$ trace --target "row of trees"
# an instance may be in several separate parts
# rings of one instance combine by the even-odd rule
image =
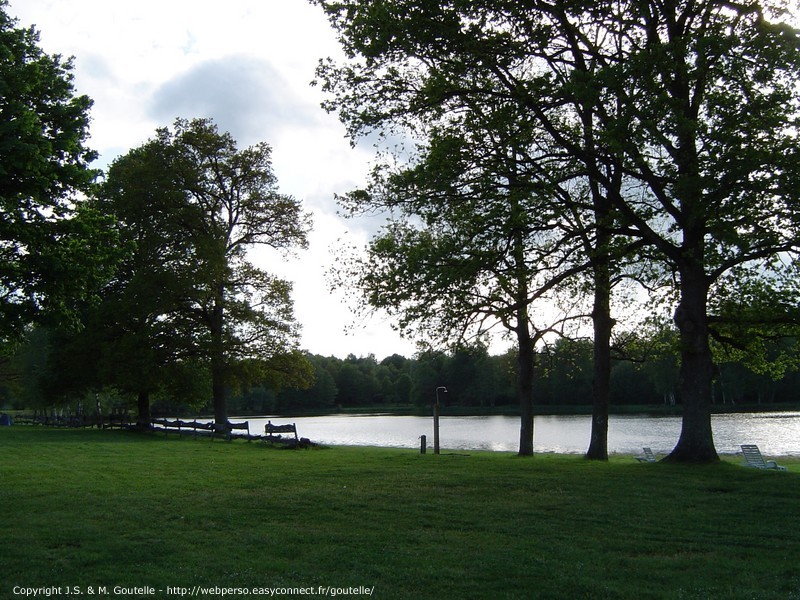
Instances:
[[[661,327],[669,316],[680,337],[678,390],[683,404],[683,428],[669,461],[716,461],[710,414],[715,367],[714,344],[729,345],[756,362],[765,361],[765,341],[797,334],[800,161],[798,143],[800,39],[780,2],[700,0],[549,1],[423,0],[311,0],[326,10],[348,59],[321,61],[317,77],[354,140],[377,132],[395,144],[378,157],[370,185],[340,199],[352,215],[383,210],[391,216],[384,230],[369,244],[367,259],[355,259],[343,280],[358,280],[365,305],[396,313],[405,329],[440,342],[468,339],[492,328],[504,329],[516,342],[521,455],[533,453],[533,402],[537,345],[554,335],[571,335],[582,326],[593,331],[593,423],[588,458],[607,459],[607,418],[611,384],[611,352],[620,319],[642,313],[640,296],[647,292],[647,315]],[[787,345],[774,364],[783,366],[796,349]]]
[[[342,409],[379,409],[383,407],[412,407],[420,411],[429,411],[436,397],[435,389],[443,385],[448,391],[439,396],[443,406],[486,411],[515,411],[518,406],[515,379],[515,352],[490,356],[482,347],[443,353],[423,353],[411,359],[396,355],[377,361],[374,356],[339,358],[314,355],[308,357],[314,368],[314,385],[307,389],[272,390],[268,385],[256,386],[231,398],[230,409],[234,414],[270,414],[309,411],[336,411]],[[562,341],[537,353],[537,375],[535,381],[535,405],[541,410],[561,410],[567,407],[585,407],[591,404],[593,347],[590,341]],[[678,364],[674,354],[670,353],[644,362],[618,361],[612,366],[610,402],[612,407],[632,406],[657,410],[662,406],[679,408],[678,383]],[[768,375],[754,373],[739,363],[727,362],[721,364],[712,395],[712,403],[722,410],[745,406],[786,404],[796,407],[800,373],[793,371],[777,381]],[[175,407],[165,407],[167,413],[175,414]]]
[[[358,284],[365,306],[390,310],[408,333],[436,344],[463,344],[497,329],[515,340],[515,392],[521,412],[520,455],[533,453],[533,392],[546,376],[539,347],[592,330],[593,427],[588,457],[607,458],[607,416],[612,387],[612,352],[634,328],[657,336],[668,314],[679,337],[678,394],[684,410],[682,431],[671,460],[716,460],[710,418],[714,378],[723,370],[712,354],[720,347],[763,372],[779,375],[797,356],[800,159],[798,144],[800,38],[777,2],[662,1],[580,2],[449,0],[311,0],[327,12],[350,60],[320,63],[318,77],[353,138],[378,132],[396,147],[379,156],[369,185],[339,199],[351,215],[383,210],[392,217],[367,248],[367,255],[342,266],[342,285]],[[207,120],[179,120],[113,163],[103,179],[89,166],[95,154],[86,147],[91,101],[73,89],[70,62],[41,52],[35,30],[18,28],[0,0],[0,340],[6,379],[15,379],[20,357],[60,367],[39,369],[41,388],[66,397],[90,390],[113,390],[137,396],[143,424],[153,398],[208,387],[218,428],[227,427],[227,394],[252,382],[309,385],[320,366],[297,351],[288,285],[249,263],[247,250],[257,243],[283,252],[304,246],[310,224],[296,199],[279,194],[265,143],[244,150]],[[647,295],[647,319],[633,322]]]
[[[227,428],[227,394],[240,383],[269,380],[276,387],[286,383],[307,384],[312,367],[297,349],[297,327],[293,317],[289,283],[251,264],[247,251],[258,243],[282,253],[305,246],[311,223],[298,200],[280,193],[271,165],[271,149],[264,143],[240,150],[231,136],[206,119],[177,119],[172,128],[160,128],[149,141],[115,160],[105,174],[89,167],[96,154],[86,148],[91,100],[74,92],[71,62],[41,52],[34,28],[20,28],[6,13],[6,0],[0,0],[0,335],[0,373],[9,386],[25,389],[30,399],[46,395],[51,403],[79,397],[89,391],[109,390],[137,397],[140,424],[149,426],[149,408],[153,395],[211,398],[217,428]]]
[[[302,386],[286,386],[271,376],[252,379],[249,385],[229,389],[228,412],[238,415],[296,413],[305,411],[372,410],[390,407],[424,411],[430,409],[438,387],[448,388],[441,398],[443,405],[468,409],[514,411],[517,404],[515,388],[515,352],[491,356],[483,345],[446,352],[423,352],[410,359],[396,354],[379,361],[373,356],[344,358],[304,355],[302,359],[310,365],[310,376]],[[18,385],[0,388],[0,406],[49,409],[55,402],[76,411],[80,405],[89,410],[99,407],[103,413],[129,409],[132,394],[123,387],[94,387],[87,393],[86,376],[76,378],[86,357],[81,354],[66,356],[57,349],[73,351],[76,346],[53,340],[51,332],[36,328],[13,357],[13,370],[21,375]],[[643,339],[639,355],[612,363],[610,402],[611,406],[676,407],[681,404],[678,387],[678,363],[674,347],[677,341],[673,334],[670,346]],[[562,340],[536,351],[535,404],[545,410],[559,410],[572,406],[584,408],[591,403],[593,346],[590,340]],[[785,404],[797,406],[796,390],[800,387],[800,371],[792,371],[777,380],[768,374],[754,372],[730,357],[720,363],[712,394],[712,403],[725,409],[746,406]],[[197,363],[194,369],[185,364],[183,373],[168,369],[161,375],[166,385],[152,391],[148,406],[161,415],[206,414],[215,407],[209,395],[210,382],[207,370]]]

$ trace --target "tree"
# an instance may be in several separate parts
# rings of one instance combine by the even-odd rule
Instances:
[[[331,409],[335,404],[338,393],[335,380],[325,366],[325,359],[317,356],[309,356],[308,359],[314,370],[314,384],[304,389],[295,389],[282,391],[278,396],[277,401],[281,408],[322,408]]]
[[[354,136],[373,127],[407,129],[413,139],[425,138],[411,166],[396,175],[379,166],[368,189],[350,194],[345,201],[353,213],[369,209],[390,209],[393,221],[371,244],[368,257],[351,270],[368,304],[402,314],[401,326],[409,329],[412,323],[432,338],[457,342],[501,324],[514,338],[517,348],[517,395],[521,410],[520,455],[533,453],[534,346],[548,334],[561,330],[568,319],[589,318],[583,307],[568,314],[541,308],[543,304],[555,305],[554,296],[570,278],[593,267],[596,275],[595,322],[603,328],[607,358],[612,320],[609,315],[611,287],[606,222],[603,237],[589,229],[591,204],[576,161],[550,142],[548,134],[512,100],[491,94],[499,87],[492,74],[451,62],[441,47],[405,47],[402,41],[384,57],[349,37],[352,47],[368,57],[365,69],[323,66],[319,74],[338,95],[328,106],[339,111]],[[609,359],[596,378],[601,415],[595,421],[607,428]],[[486,91],[490,100],[464,95],[447,87],[449,77]],[[391,68],[406,59],[420,68],[395,71]],[[606,202],[594,210],[595,218],[608,220]],[[606,435],[601,435],[596,453],[606,458]],[[439,59],[457,71],[445,75],[439,71]],[[385,4],[383,8],[403,14],[403,7]],[[343,5],[323,3],[334,13]],[[596,202],[605,201],[604,195],[593,193]],[[391,80],[391,91],[381,87]]]
[[[542,360],[546,362],[548,366],[545,377],[550,397],[550,403],[555,405],[564,404],[570,405],[585,404],[591,395],[591,376],[592,372],[591,359],[593,350],[592,345],[585,340],[560,339],[542,350]]]
[[[472,340],[499,323],[515,336],[517,345],[518,399],[521,410],[520,455],[533,454],[533,392],[534,344],[551,329],[535,325],[529,307],[533,299],[542,297],[563,273],[546,284],[534,285],[534,281],[546,276],[546,259],[534,247],[541,241],[537,234],[539,227],[533,222],[542,215],[541,211],[522,209],[526,201],[518,199],[513,191],[506,197],[507,186],[498,193],[504,197],[498,201],[475,191],[457,191],[443,202],[426,202],[422,185],[408,172],[390,184],[397,196],[390,205],[403,207],[409,221],[392,224],[371,242],[367,255],[352,270],[348,279],[355,280],[371,306],[382,308],[398,315],[406,331],[423,331],[430,339],[457,343]],[[427,225],[419,229],[411,224],[420,215]]]
[[[19,339],[26,325],[45,318],[62,323],[76,320],[77,304],[92,299],[97,286],[107,275],[113,260],[114,242],[105,237],[107,222],[81,204],[82,194],[88,191],[97,173],[88,166],[96,154],[86,147],[91,101],[87,96],[77,95],[73,85],[72,62],[57,55],[49,56],[38,47],[38,34],[34,28],[16,28],[16,20],[6,15],[6,0],[0,0],[0,342]]]
[[[446,387],[446,356],[441,353],[427,350],[419,353],[416,359],[411,365],[410,374],[412,384],[410,394],[413,405],[423,408],[430,408],[437,398],[435,390],[441,386]],[[441,400],[446,402],[446,397]]]
[[[544,8],[578,71],[574,73],[600,92],[588,102],[571,91],[577,105],[593,107],[594,127],[606,141],[597,154],[584,159],[594,179],[613,192],[600,166],[602,159],[620,165],[645,193],[641,203],[610,192],[611,201],[627,221],[677,275],[679,296],[673,319],[681,338],[680,394],[684,409],[682,433],[669,459],[680,461],[707,461],[716,459],[710,420],[711,382],[715,371],[708,340],[720,315],[710,315],[708,306],[727,274],[739,267],[757,265],[761,282],[773,279],[772,257],[797,250],[797,187],[800,164],[796,144],[798,91],[794,79],[800,62],[800,48],[795,30],[775,22],[778,7],[772,4],[672,3],[624,3],[601,17],[599,12]],[[532,95],[525,101],[529,107],[543,100]],[[599,70],[584,68],[590,61],[602,66]],[[598,41],[606,33],[613,44]],[[556,133],[566,146],[570,141]]]
[[[136,297],[146,293],[147,272],[159,271],[171,282],[159,297],[164,303],[147,310],[152,326],[183,334],[192,346],[192,353],[209,364],[216,428],[226,431],[228,419],[226,401],[227,390],[240,382],[255,381],[271,372],[269,359],[291,353],[297,335],[290,295],[291,285],[252,265],[246,252],[257,243],[285,252],[294,247],[305,247],[310,219],[296,199],[279,193],[271,164],[271,149],[265,142],[240,151],[230,134],[220,133],[210,120],[175,120],[174,130],[159,129],[155,138],[129,155],[119,167],[145,158],[146,185],[135,177],[121,176],[119,190],[120,198],[141,198],[136,217],[152,247],[137,276],[143,277],[142,286],[132,291]],[[170,222],[162,224],[157,211],[165,210]],[[157,236],[161,233],[166,243],[159,245]]]
[[[187,300],[193,297],[198,276],[194,248],[184,228],[191,216],[185,193],[171,171],[164,166],[169,164],[168,148],[157,142],[151,141],[116,159],[109,169],[105,181],[98,187],[93,202],[97,209],[114,219],[124,256],[115,275],[104,287],[102,303],[92,312],[88,327],[96,345],[104,349],[95,364],[100,382],[137,397],[138,425],[149,429],[151,395],[175,386],[174,380],[184,380],[183,371],[195,371],[202,357],[198,349],[200,341],[188,312]],[[181,400],[196,404],[205,402],[202,396],[184,396]],[[187,392],[196,394],[197,386],[182,386]]]
[[[485,346],[478,344],[469,347],[465,346],[457,346],[452,352],[447,363],[445,377],[448,393],[448,401],[461,406],[485,406],[495,387],[488,352]]]
[[[384,1],[365,4],[352,0],[333,2],[318,1],[327,11],[352,62],[341,67],[323,63],[319,73],[337,97],[333,102],[354,135],[389,120],[405,123],[428,113],[453,114],[455,109],[511,101],[527,119],[534,119],[554,144],[583,165],[588,180],[607,201],[621,225],[616,230],[638,238],[650,256],[662,262],[660,273],[674,273],[679,294],[673,320],[681,336],[680,394],[684,409],[682,433],[669,459],[681,461],[716,461],[710,418],[711,383],[714,371],[708,339],[721,315],[709,315],[709,304],[730,271],[746,265],[764,282],[778,282],[771,259],[782,254],[794,262],[798,239],[796,210],[799,169],[797,138],[798,89],[795,82],[800,59],[797,31],[781,22],[778,3],[640,2],[433,2]]]

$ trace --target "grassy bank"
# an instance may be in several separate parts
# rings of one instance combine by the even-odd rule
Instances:
[[[491,453],[421,455],[409,450],[346,448],[294,451],[269,449],[257,443],[196,441],[120,432],[13,427],[0,429],[0,503],[2,514],[0,598],[12,598],[24,588],[60,588],[59,598],[82,597],[106,587],[106,597],[173,597],[177,587],[197,588],[195,597],[220,597],[221,588],[287,588],[327,586],[374,589],[374,598],[800,598],[800,533],[797,510],[800,493],[800,461],[788,459],[789,473],[761,472],[730,462],[701,467],[644,464],[619,456],[607,464],[595,464],[573,456],[540,455],[530,459]],[[199,588],[220,587],[206,596]],[[269,597],[264,593],[228,597]]]

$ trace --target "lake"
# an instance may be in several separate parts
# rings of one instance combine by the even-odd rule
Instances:
[[[234,421],[249,420],[252,434],[261,434],[268,419],[277,424],[295,422],[300,436],[324,445],[344,445],[419,448],[421,435],[426,435],[429,450],[433,443],[432,417],[381,415],[329,415],[313,417],[251,417],[233,418]],[[740,444],[756,443],[766,456],[800,455],[800,412],[774,412],[713,415],[712,423],[716,448],[720,454],[736,454]],[[507,416],[452,417],[442,416],[440,420],[440,450],[483,450],[517,452],[519,438],[519,418]],[[681,427],[681,417],[611,416],[609,420],[609,453],[639,454],[643,446],[649,446],[657,454],[669,453],[677,442]],[[534,427],[534,452],[583,454],[588,448],[592,419],[587,415],[571,416],[536,416]]]

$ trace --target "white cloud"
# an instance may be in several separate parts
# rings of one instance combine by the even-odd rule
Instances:
[[[318,127],[321,121],[319,109],[294,96],[294,92],[280,74],[264,59],[240,54],[202,62],[192,66],[190,70],[166,82],[153,93],[148,113],[160,122],[169,123],[177,116],[187,117],[212,117],[221,130],[231,133],[240,146],[248,146],[260,141],[274,139],[285,130],[312,128]]]
[[[75,84],[78,92],[94,99],[90,145],[101,154],[100,167],[153,136],[157,127],[171,125],[175,117],[211,117],[243,147],[264,140],[273,147],[273,164],[282,192],[300,198],[316,216],[309,250],[290,260],[281,260],[255,253],[267,268],[293,281],[296,314],[303,327],[302,346],[316,353],[338,355],[375,353],[379,358],[394,353],[412,354],[414,345],[399,338],[386,323],[377,321],[355,325],[350,335],[343,332],[353,319],[341,296],[329,292],[324,274],[337,260],[330,248],[340,236],[350,235],[358,246],[366,242],[366,230],[357,221],[345,221],[335,216],[334,195],[361,185],[368,168],[370,149],[351,149],[337,118],[320,110],[320,89],[309,87],[319,58],[341,55],[334,35],[321,11],[306,0],[227,0],[224,4],[202,0],[11,0],[6,12],[18,19],[21,26],[35,24],[41,35],[41,46],[49,53],[75,57]]]

